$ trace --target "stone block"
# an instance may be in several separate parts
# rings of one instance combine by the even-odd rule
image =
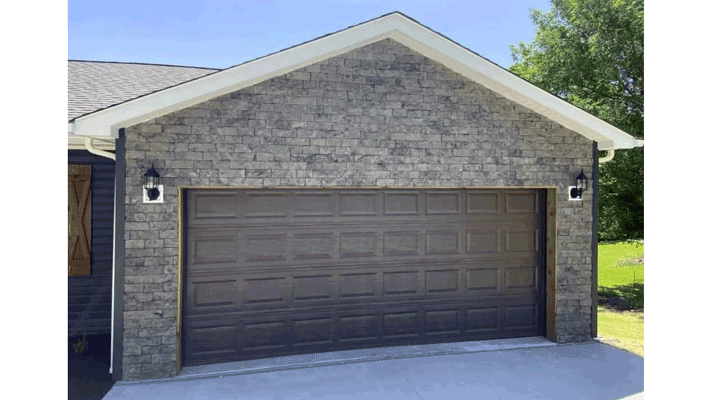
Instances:
[[[124,286],[124,291],[125,293],[136,292],[143,292],[143,289],[144,285],[142,284],[135,284],[125,283]]]
[[[177,366],[174,361],[172,364],[168,363],[164,363],[158,364],[154,363],[141,365],[141,379],[155,379],[168,378],[177,375]]]

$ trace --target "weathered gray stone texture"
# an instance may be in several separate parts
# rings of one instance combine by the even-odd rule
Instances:
[[[592,189],[584,193],[584,202],[568,202],[566,190],[580,170],[592,171],[593,142],[388,39],[176,112],[126,129],[126,258],[124,300],[124,380],[131,380],[175,376],[176,370],[178,217],[177,196],[179,186],[395,186],[558,187],[557,339],[560,343],[590,339],[591,293]],[[144,172],[153,164],[159,170],[165,187],[164,204],[143,205],[141,188]]]

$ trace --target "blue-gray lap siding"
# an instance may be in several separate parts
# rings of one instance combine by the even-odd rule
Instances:
[[[92,169],[91,182],[91,207],[92,211],[91,222],[91,274],[87,276],[68,276],[68,337],[78,336],[85,332],[90,335],[95,334],[109,334],[111,322],[111,293],[113,240],[114,180],[115,162],[107,158],[94,155],[86,151],[70,150],[68,154],[69,164],[91,165]]]

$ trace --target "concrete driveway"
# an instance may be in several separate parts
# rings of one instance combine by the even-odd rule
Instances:
[[[172,379],[147,383],[117,383],[103,399],[384,399],[416,399],[420,400],[459,399],[616,399],[628,397],[643,398],[643,358],[596,341],[577,344],[557,345],[540,338],[507,340],[361,350],[350,352],[323,353],[307,359],[286,357],[216,366],[186,368],[182,376]]]

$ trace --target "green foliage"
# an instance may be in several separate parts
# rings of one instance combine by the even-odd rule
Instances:
[[[521,43],[511,47],[514,64],[509,68],[512,72],[539,87],[604,120],[637,138],[644,138],[644,6],[643,0],[552,0],[552,9],[547,14],[535,9],[530,15],[538,30],[532,44]],[[617,150],[613,161],[599,165],[599,215],[598,232],[600,240],[638,239],[643,237],[643,150],[637,149]]]
[[[71,346],[72,346],[73,351],[77,354],[82,354],[88,347],[88,342],[86,333],[84,333],[81,339],[76,340],[78,341],[73,342]]]
[[[598,235],[599,240],[604,241],[608,240],[639,239],[644,238],[643,165],[643,151],[639,148],[617,151],[614,158],[609,162],[600,165],[599,174]]]
[[[629,300],[631,309],[644,308],[644,244],[637,242],[617,242],[619,243],[602,244],[598,245],[598,292],[600,300],[604,303],[608,298],[615,296]]]

